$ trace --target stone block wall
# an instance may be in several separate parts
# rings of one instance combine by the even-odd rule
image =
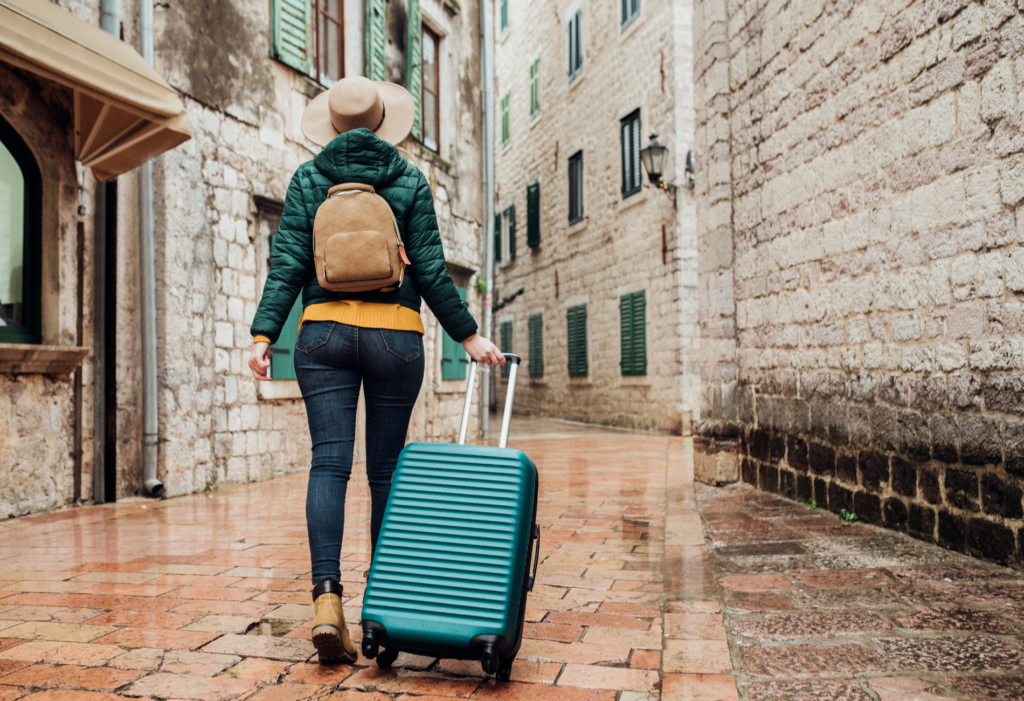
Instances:
[[[703,412],[741,425],[742,481],[841,511],[1001,563],[1024,561],[1024,351],[1024,165],[1020,87],[1024,80],[1024,17],[1016,4],[1002,1],[767,2],[697,2],[698,229],[700,239]]]
[[[503,33],[495,2],[496,70],[496,211],[516,205],[516,257],[497,265],[494,303],[524,292],[494,314],[496,342],[502,322],[513,322],[513,351],[525,359],[516,393],[517,412],[635,428],[680,431],[690,422],[684,411],[683,369],[694,370],[694,336],[683,337],[683,328],[695,328],[696,280],[693,275],[692,193],[686,189],[677,190],[677,209],[667,195],[652,187],[623,198],[619,120],[640,109],[642,145],[654,129],[671,149],[665,179],[678,181],[692,134],[692,102],[678,87],[690,79],[675,74],[679,66],[687,67],[689,45],[677,39],[688,33],[690,3],[653,0],[641,2],[640,16],[621,30],[617,3],[563,0],[553,3],[509,2],[509,26]],[[619,296],[644,289],[646,306],[647,376],[622,376]],[[587,377],[568,377],[567,307],[587,304]],[[583,150],[583,221],[568,224],[568,158]],[[583,69],[571,82],[567,76],[567,23],[571,11],[581,6]],[[529,377],[529,316],[543,313],[543,377]],[[527,186],[540,183],[540,245],[527,246]],[[539,56],[539,113],[535,118],[530,115],[530,65]],[[500,100],[507,92],[510,97],[510,144],[502,148]],[[504,381],[499,378],[498,402],[504,401]]]

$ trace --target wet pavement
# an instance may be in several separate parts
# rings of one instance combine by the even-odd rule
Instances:
[[[751,701],[841,699],[845,701],[937,701],[941,699],[978,699],[1010,701],[1024,700],[1024,574],[953,553],[894,532],[845,520],[807,505],[737,487],[716,489],[699,485],[695,488],[709,543],[708,553],[719,587],[740,697]]]
[[[511,444],[532,456],[541,473],[542,560],[537,587],[529,598],[524,642],[509,684],[486,679],[477,664],[402,655],[390,671],[362,659],[355,665],[319,666],[309,640],[312,612],[304,521],[305,475],[162,501],[133,501],[0,522],[0,699],[89,701],[120,698],[287,701],[318,699],[353,701],[471,699],[578,701],[735,701],[739,699],[844,699],[849,700],[1024,699],[1024,577],[869,526],[847,524],[807,506],[739,487],[715,489],[693,484],[689,440],[515,417]],[[358,468],[350,486],[342,567],[347,617],[356,640],[368,549],[369,496],[363,473]]]

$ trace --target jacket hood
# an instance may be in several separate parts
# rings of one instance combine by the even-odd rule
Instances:
[[[335,183],[356,182],[376,186],[391,182],[403,174],[409,164],[393,145],[381,139],[368,129],[362,128],[340,134],[325,146],[320,153],[315,156],[313,163],[320,172]]]

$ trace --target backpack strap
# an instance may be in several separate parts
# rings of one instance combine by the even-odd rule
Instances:
[[[328,197],[343,191],[347,191],[358,190],[373,193],[375,192],[373,186],[360,183],[344,183],[335,185],[328,190]]]

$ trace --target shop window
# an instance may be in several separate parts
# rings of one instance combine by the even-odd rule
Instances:
[[[40,304],[41,254],[40,250],[41,178],[38,166],[28,146],[11,126],[0,118],[0,343],[40,343]]]

